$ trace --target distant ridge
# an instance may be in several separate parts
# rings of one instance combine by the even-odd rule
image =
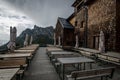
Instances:
[[[25,35],[28,34],[29,36],[30,39],[30,36],[33,36],[33,43],[36,43],[41,45],[42,46],[48,44],[53,44],[53,34],[54,30],[53,26],[51,26],[44,28],[40,27],[36,25],[35,24],[33,29],[30,29],[28,28],[22,32],[17,38],[17,42],[16,40],[17,46],[23,46],[24,41],[25,39]]]
[[[46,46],[46,44],[53,44],[53,34],[54,30],[53,26],[50,26],[43,28],[36,25],[35,24],[33,29],[26,28],[28,29],[26,29],[17,37],[16,44],[18,47],[22,47],[25,39],[25,35],[28,34],[30,38],[31,34],[33,37],[33,44],[40,44],[40,46]],[[6,45],[9,43],[7,43],[1,46],[0,47],[0,51],[5,50],[3,51],[7,50],[7,49]]]

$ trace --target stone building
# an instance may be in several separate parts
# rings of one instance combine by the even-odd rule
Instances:
[[[57,21],[57,22],[56,26],[55,31],[56,45],[63,46],[61,47],[69,46],[73,46],[74,44],[74,28],[71,23],[68,23],[70,22],[66,19],[62,18],[59,17]]]
[[[110,50],[120,52],[120,30],[119,32],[120,28],[119,25],[120,25],[119,21],[120,17],[119,11],[120,7],[120,1],[118,0],[77,0],[71,5],[74,7],[75,17],[75,31],[74,33],[79,36],[79,43],[81,47],[86,47],[96,49],[98,49],[99,45],[99,36],[101,29],[104,33],[105,37],[105,46],[106,50]]]

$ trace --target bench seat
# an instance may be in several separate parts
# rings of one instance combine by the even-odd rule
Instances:
[[[102,77],[105,76],[108,78],[108,77],[111,78],[113,77],[114,69],[116,68],[112,67],[106,67],[108,68],[95,69],[89,70],[77,71],[73,71],[70,75],[66,75],[67,79],[68,80],[73,80],[86,79],[98,77]]]

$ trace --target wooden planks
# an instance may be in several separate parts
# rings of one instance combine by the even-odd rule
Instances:
[[[24,54],[22,53],[16,53],[18,54],[14,53],[9,53],[11,54],[0,54],[0,58],[22,58],[31,56],[31,53]]]
[[[11,80],[15,75],[19,69],[20,68],[13,68],[11,69],[0,69],[0,80]]]
[[[0,68],[12,68],[19,67],[23,65],[27,64],[26,61],[26,59],[24,58],[20,58],[22,59],[10,59],[4,60],[0,60]]]

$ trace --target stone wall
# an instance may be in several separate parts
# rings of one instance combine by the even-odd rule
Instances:
[[[78,13],[76,15],[77,26],[75,28],[75,33],[77,33],[79,37],[79,43],[80,47],[84,45],[85,35],[84,37],[85,25],[85,21],[86,23],[85,18],[85,9],[83,8],[81,8],[79,12],[78,10]]]
[[[94,37],[96,37],[94,36],[99,37],[100,30],[104,30],[103,31],[105,35],[105,45],[107,49],[111,50],[115,50],[116,38],[116,24],[115,20],[116,22],[115,16],[116,18],[116,0],[95,0],[94,3],[88,5],[88,47],[93,48],[95,47],[93,47],[94,41]]]

